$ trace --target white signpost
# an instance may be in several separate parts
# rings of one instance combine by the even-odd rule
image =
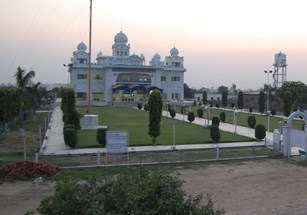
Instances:
[[[129,140],[128,131],[107,131],[106,134],[106,168],[107,166],[107,154],[128,153],[127,154],[127,161],[129,167],[129,143],[128,138]]]

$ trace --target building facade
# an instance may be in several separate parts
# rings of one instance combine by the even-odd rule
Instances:
[[[145,101],[152,90],[158,89],[162,94],[163,101],[183,101],[184,97],[184,73],[186,70],[183,64],[183,57],[180,58],[178,49],[174,47],[170,51],[170,56],[166,56],[163,63],[159,54],[155,54],[149,63],[149,65],[145,65],[145,58],[142,53],[140,56],[134,54],[130,55],[130,44],[127,44],[128,40],[127,36],[121,31],[114,38],[114,43],[112,46],[112,56],[104,56],[102,52],[98,53],[95,63],[91,63],[91,77],[88,77],[88,70],[89,54],[86,45],[82,42],[77,46],[77,50],[73,52],[73,56],[69,65],[70,80],[70,84],[76,93],[76,99],[79,104],[86,103],[88,99],[88,78],[91,78],[91,99],[94,105],[113,105],[114,103],[131,102],[140,102]]]

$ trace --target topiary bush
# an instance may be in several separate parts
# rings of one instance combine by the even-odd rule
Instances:
[[[253,112],[253,108],[251,106],[249,109],[249,113],[252,113]]]
[[[274,116],[276,115],[276,110],[275,109],[271,109],[271,113],[273,117]]]
[[[254,127],[256,124],[256,120],[255,116],[248,116],[248,123],[249,127],[254,128]]]
[[[218,126],[216,125],[212,125],[212,127],[210,129],[210,138],[216,143],[218,143],[220,139],[220,131]]]
[[[76,129],[67,128],[65,129],[64,130],[64,140],[65,144],[69,146],[70,148],[74,148],[76,146],[77,142],[77,134]]]
[[[256,124],[255,133],[255,137],[260,140],[264,139],[266,135],[266,131],[264,125],[260,124],[258,124],[257,126]]]
[[[147,113],[148,109],[148,105],[146,103],[144,106],[144,109]]]
[[[140,111],[142,108],[142,104],[140,103],[139,102],[137,106]]]
[[[220,106],[218,102],[216,105],[216,108],[219,108]]]
[[[223,122],[225,122],[226,118],[226,116],[225,112],[221,112],[220,115],[220,120]]]
[[[201,108],[200,107],[197,111],[197,116],[201,118],[203,117],[203,109]]]
[[[196,101],[195,100],[193,104],[194,104],[195,107],[196,105]]]
[[[195,120],[195,116],[194,112],[189,112],[188,115],[188,119],[190,123],[194,121]]]
[[[75,129],[75,126],[72,124],[64,124],[63,129],[63,133],[65,129]]]
[[[171,117],[174,118],[176,116],[176,112],[175,109],[171,109],[170,112]]]
[[[106,132],[109,130],[106,128],[98,128],[97,131],[96,138],[97,142],[103,146],[104,148],[106,145]]]
[[[219,126],[219,118],[217,117],[213,117],[212,120],[212,126],[215,125]]]

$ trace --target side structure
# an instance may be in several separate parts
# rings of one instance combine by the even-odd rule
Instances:
[[[75,89],[77,103],[82,105],[87,103],[88,93],[88,78],[91,78],[91,98],[94,105],[112,105],[115,103],[123,103],[132,102],[136,103],[148,100],[148,96],[152,90],[158,89],[162,94],[163,101],[184,101],[184,73],[186,70],[183,64],[183,57],[180,57],[178,49],[174,47],[170,51],[170,56],[166,56],[164,63],[161,59],[160,55],[156,53],[151,60],[148,65],[145,65],[145,58],[143,54],[139,56],[135,54],[130,55],[130,44],[127,44],[128,40],[127,36],[121,31],[114,38],[114,43],[112,46],[112,56],[104,56],[101,51],[97,56],[96,62],[91,64],[92,77],[88,77],[88,54],[86,45],[82,42],[77,46],[77,50],[73,52],[73,56],[69,65],[70,81],[70,86]]]

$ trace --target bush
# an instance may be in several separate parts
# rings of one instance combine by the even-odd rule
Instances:
[[[167,108],[170,113],[171,109],[172,109],[170,104],[169,105],[168,103]]]
[[[255,116],[248,116],[248,124],[251,128],[255,128],[254,127],[256,124],[256,120]]]
[[[271,109],[271,113],[273,117],[274,116],[276,115],[276,110],[275,109]]]
[[[64,129],[64,138],[65,144],[72,148],[74,148],[76,146],[77,142],[77,134],[76,129],[66,128],[68,129]]]
[[[212,125],[212,127],[210,129],[210,137],[215,143],[219,143],[218,142],[220,139],[220,131],[218,126],[216,125]]]
[[[99,144],[102,144],[103,147],[107,146],[106,145],[106,132],[109,130],[106,128],[98,128],[97,130],[96,139]]]
[[[203,109],[201,108],[200,107],[197,111],[197,116],[201,118],[202,118],[203,114]]]
[[[74,178],[58,180],[56,186],[53,196],[44,198],[41,202],[37,210],[41,215],[86,214],[110,214],[123,215],[128,214],[141,215],[145,214],[158,215],[168,214],[185,215],[189,214],[208,215],[221,215],[226,212],[223,210],[214,211],[212,199],[208,195],[207,201],[203,203],[202,194],[195,197],[186,195],[182,188],[183,181],[172,175],[157,171],[150,173],[147,169],[143,168],[134,168],[130,169],[125,172],[110,178],[105,178],[101,177],[97,174],[88,174],[80,179]],[[201,207],[201,203],[205,204]]]
[[[194,106],[196,106],[196,101],[193,102]]]
[[[217,117],[213,117],[212,120],[212,126],[215,125],[219,126],[219,118]]]
[[[190,123],[194,121],[195,120],[195,116],[194,112],[189,112],[188,115],[188,119]]]
[[[216,108],[219,108],[220,106],[218,102],[216,105]]]
[[[171,117],[174,118],[176,116],[176,112],[175,109],[171,109],[170,112]]]
[[[220,120],[223,122],[225,122],[226,118],[226,116],[225,112],[221,112],[220,115]]]
[[[264,125],[258,124],[255,129],[255,137],[260,140],[264,139],[266,135],[266,131]]]
[[[67,124],[72,124],[74,125],[76,129],[80,129],[81,128],[80,123],[80,119],[81,117],[78,111],[76,110],[72,110],[74,111],[68,112],[67,113],[63,115],[64,118],[64,115],[66,116],[64,123]]]
[[[146,103],[144,106],[144,109],[147,113],[148,109],[148,105]]]
[[[302,129],[304,132],[305,128],[305,124],[302,124],[301,130]]]
[[[199,102],[199,106],[203,105],[201,104],[203,103]]]
[[[142,104],[140,103],[139,102],[137,106],[140,111],[142,108]]]
[[[72,124],[64,124],[63,128],[63,132],[64,134],[64,130],[67,129],[75,129],[75,126]]]
[[[253,108],[251,106],[249,109],[249,113],[252,113],[253,112]]]

